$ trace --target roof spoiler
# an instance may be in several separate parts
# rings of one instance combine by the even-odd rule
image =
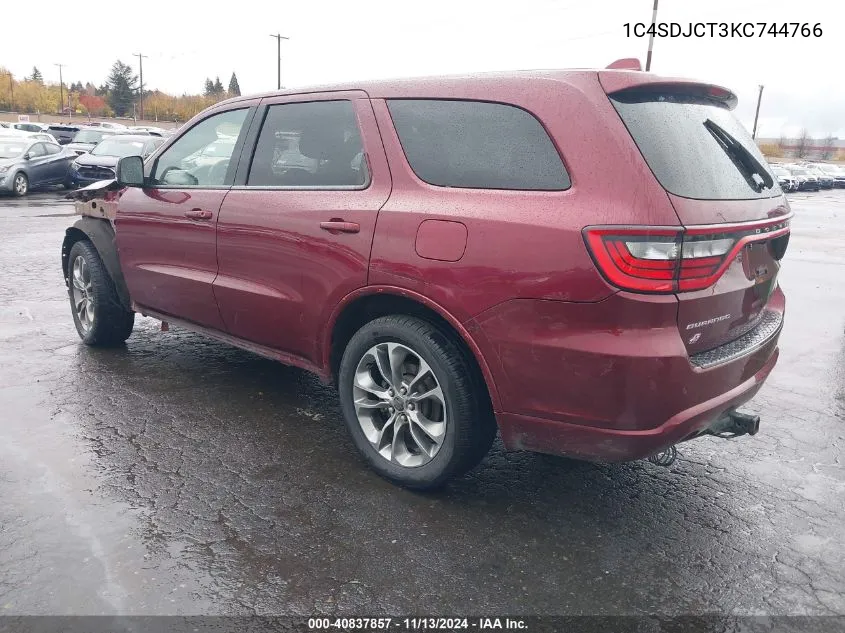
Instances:
[[[640,61],[636,58],[623,58],[615,61],[606,67],[606,69],[629,70],[642,71],[642,67]]]

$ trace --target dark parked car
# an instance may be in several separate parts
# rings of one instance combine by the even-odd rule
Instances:
[[[65,183],[69,166],[75,157],[74,153],[54,143],[31,140],[24,137],[19,139],[11,138],[0,138],[0,191],[10,192],[18,196],[23,196],[31,189],[45,185]]]
[[[810,164],[803,166],[818,179],[820,189],[833,189],[834,181],[833,177],[815,165]]]
[[[772,172],[776,177],[779,185],[784,192],[792,192],[798,190],[798,182],[794,176],[785,168],[774,164],[771,168]]]
[[[79,126],[59,124],[49,124],[45,131],[53,135],[61,145],[65,145],[71,142],[76,134],[81,130]]]
[[[820,184],[816,175],[805,167],[801,166],[788,166],[787,168],[796,179],[798,183],[798,191],[820,191]]]
[[[69,188],[88,185],[94,182],[116,178],[114,169],[118,159],[124,156],[136,155],[146,158],[165,140],[159,137],[117,134],[108,136],[96,145],[91,151],[76,158],[69,170],[67,184]]]
[[[78,156],[91,151],[99,142],[105,138],[116,134],[115,130],[104,128],[82,128],[74,136],[72,142],[67,145],[69,149],[73,150]]]
[[[823,183],[823,188],[836,188],[845,187],[845,172],[843,172],[842,168],[828,163],[815,163],[811,165],[815,170],[823,175],[827,182]],[[829,183],[830,186],[825,186]]]
[[[337,385],[343,415],[355,446],[376,472],[413,489],[434,487],[480,462],[499,429],[505,447],[608,461],[641,459],[703,434],[730,436],[757,433],[760,418],[736,411],[757,393],[776,363],[785,302],[777,277],[790,232],[790,207],[753,140],[732,113],[737,97],[722,88],[627,70],[522,72],[367,83],[237,98],[218,103],[195,117],[149,158],[127,157],[119,160],[114,223],[88,216],[69,229],[61,251],[74,323],[88,345],[118,344],[131,335],[135,310],[308,370]]]

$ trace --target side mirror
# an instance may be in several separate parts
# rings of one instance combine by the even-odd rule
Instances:
[[[144,170],[143,159],[139,156],[126,156],[118,160],[116,168],[116,179],[119,185],[130,187],[144,187]]]
[[[27,161],[31,159],[31,157],[30,153],[25,153],[23,156],[23,160],[25,160]]]

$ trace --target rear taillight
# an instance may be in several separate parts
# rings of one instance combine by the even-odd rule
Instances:
[[[609,282],[624,290],[647,293],[670,293],[697,290],[709,287],[715,283],[741,248],[750,242],[780,238],[789,234],[789,216],[774,219],[744,224],[679,228],[659,227],[589,227],[584,230],[586,244],[599,269]]]

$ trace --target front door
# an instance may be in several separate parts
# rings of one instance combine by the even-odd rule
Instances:
[[[345,295],[367,284],[369,257],[378,212],[390,193],[390,175],[372,108],[365,92],[354,91],[263,99],[252,127],[261,127],[255,142],[246,146],[234,186],[222,204],[218,224],[218,275],[214,283],[215,295],[228,330],[237,336],[319,364],[317,341],[331,310]]]
[[[154,161],[147,177],[148,185],[142,188],[129,188],[121,197],[115,223],[121,264],[130,295],[139,306],[214,329],[225,329],[211,287],[217,272],[215,227],[220,207],[231,185],[250,110],[247,104],[208,116],[177,137]]]

